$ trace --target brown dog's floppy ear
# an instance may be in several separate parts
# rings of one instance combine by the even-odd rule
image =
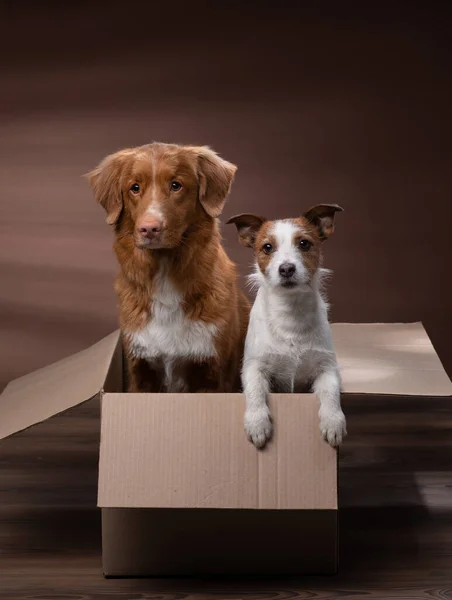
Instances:
[[[207,214],[214,218],[218,217],[221,213],[223,209],[232,184],[233,179],[237,169],[235,165],[221,158],[212,150],[206,146],[193,148],[197,154],[198,162],[199,192],[199,199],[202,206]]]
[[[91,186],[96,200],[107,212],[106,223],[113,226],[118,220],[123,208],[123,203],[121,185],[121,172],[125,156],[125,151],[121,151],[105,157],[97,167],[86,175]]]
[[[226,224],[234,223],[236,225],[239,237],[239,241],[242,245],[253,248],[257,234],[262,225],[268,220],[263,217],[251,214],[240,214],[229,218]]]
[[[317,205],[309,209],[303,216],[310,222],[317,227],[321,240],[325,240],[330,237],[334,230],[334,223],[335,213],[343,211],[343,208],[335,204],[320,204],[322,205]]]

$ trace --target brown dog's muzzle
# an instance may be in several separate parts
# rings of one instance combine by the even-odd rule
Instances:
[[[136,229],[137,239],[142,241],[144,245],[152,245],[152,243],[156,243],[160,242],[163,230],[163,223],[158,220],[155,219],[151,220],[144,220],[138,223]]]

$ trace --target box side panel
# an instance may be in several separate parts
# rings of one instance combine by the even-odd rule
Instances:
[[[319,430],[318,415],[319,406],[317,397],[313,394],[297,394],[289,395],[273,394],[268,398],[274,419],[275,426],[273,438],[264,451],[258,453],[259,477],[259,508],[270,509],[337,509],[337,452],[323,440]]]
[[[337,570],[337,510],[314,511],[286,511],[187,509],[102,509],[103,569],[106,576],[159,576],[256,575],[316,575],[335,574]]]
[[[345,393],[391,395],[440,396],[452,396],[452,384],[424,328],[422,323],[394,324],[355,324],[338,323],[331,325]]]
[[[380,345],[398,345],[409,346],[414,344],[419,345],[430,345],[431,342],[426,332],[422,322],[399,323],[382,323],[375,322],[371,323],[331,323],[334,340],[337,345],[360,345],[366,339],[372,339],[373,343]]]

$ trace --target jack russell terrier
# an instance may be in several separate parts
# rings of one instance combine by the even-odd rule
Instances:
[[[319,416],[321,434],[331,446],[338,446],[346,434],[346,421],[340,403],[341,381],[327,311],[327,305],[320,291],[321,244],[333,233],[335,213],[344,209],[336,205],[317,205],[298,218],[272,221],[255,215],[243,214],[232,217],[226,222],[236,224],[240,243],[255,249],[256,271],[250,278],[259,289],[252,309],[245,345],[242,379],[246,402],[244,425],[248,438],[259,448],[263,447],[272,435],[272,419],[266,400],[268,392],[290,393],[308,387],[318,396],[320,403]]]

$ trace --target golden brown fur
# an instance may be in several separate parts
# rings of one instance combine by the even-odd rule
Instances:
[[[106,158],[89,176],[97,200],[107,211],[107,222],[115,227],[114,248],[120,267],[115,287],[119,302],[120,327],[125,334],[124,342],[130,382],[127,388],[131,391],[166,391],[163,375],[165,355],[150,362],[134,355],[130,345],[129,336],[147,326],[153,319],[153,299],[156,283],[164,275],[181,296],[181,307],[187,319],[216,326],[214,341],[216,356],[207,360],[186,361],[182,355],[174,361],[174,369],[180,373],[187,384],[187,391],[235,391],[239,389],[239,372],[250,307],[247,299],[238,287],[236,269],[222,247],[217,218],[223,208],[236,170],[235,166],[221,159],[210,148],[180,146],[155,143],[133,149],[126,149]],[[149,207],[159,215],[163,230],[156,241],[143,238],[138,224],[149,218]],[[175,180],[183,187],[175,192],[170,187]],[[132,190],[134,185],[139,184],[139,193]]]

